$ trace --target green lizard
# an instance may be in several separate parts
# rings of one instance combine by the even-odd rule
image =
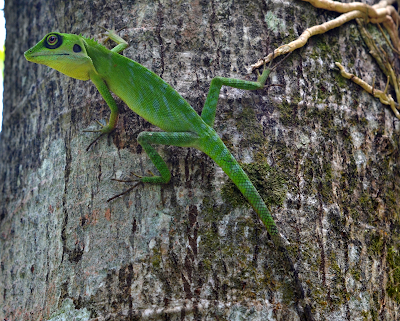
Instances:
[[[255,210],[266,227],[274,242],[278,246],[283,246],[282,240],[275,223],[265,203],[245,173],[219,137],[213,127],[220,90],[223,85],[246,90],[252,90],[263,89],[271,70],[265,66],[262,75],[258,74],[257,82],[219,77],[212,79],[208,95],[200,117],[196,112],[174,89],[158,76],[138,63],[118,54],[127,47],[128,43],[112,31],[107,31],[108,38],[116,42],[117,46],[110,50],[91,39],[76,35],[53,32],[48,34],[37,44],[25,52],[25,58],[30,61],[48,66],[76,79],[85,80],[91,80],[107,103],[111,110],[109,122],[105,126],[98,122],[103,127],[97,131],[103,134],[110,133],[116,126],[118,115],[118,108],[109,91],[113,92],[120,98],[136,113],[151,123],[161,128],[165,132],[141,132],[137,139],[148,155],[159,172],[161,176],[139,177],[138,181],[148,183],[168,183],[172,175],[164,161],[151,144],[173,145],[183,147],[193,147],[205,153],[213,159],[233,181]]]

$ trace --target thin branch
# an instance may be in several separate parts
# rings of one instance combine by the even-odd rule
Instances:
[[[264,64],[281,55],[286,54],[304,46],[307,42],[309,38],[315,35],[325,33],[330,30],[339,27],[347,22],[357,18],[367,18],[373,23],[383,23],[389,34],[393,44],[397,51],[400,51],[400,42],[396,26],[399,22],[400,18],[395,8],[389,4],[394,3],[394,0],[382,1],[373,6],[358,2],[350,3],[341,3],[336,1],[324,0],[302,0],[310,3],[315,7],[339,12],[344,14],[332,20],[319,25],[314,26],[307,29],[301,34],[299,38],[286,45],[283,45],[276,49],[270,54],[251,66],[253,70],[260,67]]]
[[[381,103],[385,104],[390,106],[393,112],[398,119],[400,119],[400,114],[396,108],[396,104],[390,94],[387,94],[388,85],[388,82],[386,86],[385,91],[383,91],[376,89],[361,79],[357,77],[353,74],[346,72],[344,68],[339,62],[335,62],[335,64],[340,70],[341,75],[345,78],[348,79],[352,80],[352,81],[360,86],[366,91],[371,94],[375,97],[380,99]]]
[[[333,20],[324,23],[320,25],[314,26],[307,29],[301,34],[299,38],[295,40],[288,44],[281,46],[275,50],[267,56],[257,62],[256,64],[252,65],[252,70],[261,67],[264,63],[268,63],[272,58],[275,58],[281,55],[286,54],[304,46],[310,37],[319,34],[325,33],[330,30],[340,26],[347,22],[356,18],[364,17],[365,16],[362,12],[358,11],[353,11],[348,13],[344,14]]]
[[[378,23],[377,25],[383,36],[388,46],[395,52],[399,55],[400,53],[398,50],[396,50],[390,42],[383,30],[380,24]]]

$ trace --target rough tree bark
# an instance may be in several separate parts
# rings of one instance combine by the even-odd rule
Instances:
[[[219,1],[123,0],[61,1],[6,1],[7,34],[3,128],[0,141],[0,244],[1,258],[0,281],[0,318],[8,320],[292,320],[399,320],[400,291],[399,216],[399,122],[388,108],[351,82],[342,78],[333,62],[339,61],[350,71],[382,89],[387,81],[369,54],[354,21],[310,40],[305,47],[293,53],[271,76],[270,83],[280,85],[254,92],[222,88],[215,128],[234,155],[242,162],[268,203],[282,234],[286,237],[297,276],[281,266],[275,249],[255,213],[246,205],[214,162],[196,150],[162,146],[158,147],[172,171],[172,181],[164,186],[140,186],[129,194],[109,203],[105,201],[128,187],[109,179],[154,169],[135,139],[142,130],[154,130],[153,126],[137,116],[118,100],[122,112],[116,132],[100,140],[89,152],[84,151],[95,135],[81,132],[109,115],[109,108],[91,83],[74,80],[46,67],[26,62],[22,54],[50,31],[79,33],[101,39],[99,26],[116,29],[127,27],[120,33],[131,45],[123,54],[152,70],[169,82],[200,113],[211,79],[216,76],[256,79],[247,73],[250,66],[273,49],[295,39],[306,28],[334,18],[338,14],[318,9],[300,1],[241,0]]]

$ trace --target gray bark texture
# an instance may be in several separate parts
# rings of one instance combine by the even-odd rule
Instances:
[[[109,108],[92,83],[75,80],[47,67],[27,62],[22,54],[51,31],[73,33],[103,39],[100,26],[116,30],[126,27],[119,33],[131,46],[122,53],[158,74],[169,83],[200,113],[212,78],[218,76],[255,80],[257,75],[249,73],[250,65],[279,46],[294,40],[307,28],[335,18],[339,14],[315,8],[303,1],[259,0],[188,0],[81,0],[73,1],[15,0],[6,2],[7,35],[3,126],[0,138],[0,319],[9,321],[26,320],[339,320],[400,320],[400,252],[399,151],[400,123],[389,108],[348,80],[342,78],[333,62],[339,61],[346,69],[383,90],[386,78],[370,55],[355,21],[309,40],[306,46],[294,52],[269,77],[270,88],[253,92],[223,87],[217,111],[215,128],[233,154],[241,163],[268,204],[282,234],[287,240],[292,266],[284,265],[265,228],[220,168],[208,157],[197,150],[165,146],[156,147],[172,171],[172,180],[164,186],[142,185],[108,204],[106,200],[132,186],[110,179],[128,177],[131,172],[145,175],[155,168],[136,140],[139,132],[157,129],[134,113],[117,98],[121,112],[117,129],[85,151],[97,134],[82,131],[96,128],[95,120],[109,118]],[[367,26],[380,42],[385,45],[375,26]]]

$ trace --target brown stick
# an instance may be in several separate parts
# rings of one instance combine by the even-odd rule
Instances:
[[[378,90],[371,86],[367,83],[353,74],[346,72],[344,68],[339,62],[335,62],[335,64],[340,70],[341,75],[345,78],[352,80],[352,81],[360,86],[366,91],[371,94],[375,97],[380,99],[381,103],[385,104],[390,106],[393,112],[398,119],[400,119],[400,114],[396,108],[396,104],[390,94],[387,94],[387,92],[388,82],[386,86],[385,91]]]
[[[336,18],[323,24],[314,26],[307,29],[301,34],[299,38],[286,45],[283,45],[276,49],[270,54],[251,66],[253,70],[262,66],[264,63],[268,63],[271,59],[281,55],[286,54],[304,46],[310,37],[318,34],[322,34],[330,30],[340,26],[351,20],[358,18],[369,18],[370,21],[374,23],[383,23],[384,27],[387,29],[393,44],[396,50],[400,51],[400,41],[398,35],[396,24],[399,24],[400,18],[395,8],[391,5],[395,0],[382,1],[373,6],[358,2],[350,3],[341,3],[336,1],[326,0],[302,0],[309,2],[315,7],[339,12],[343,14]]]

